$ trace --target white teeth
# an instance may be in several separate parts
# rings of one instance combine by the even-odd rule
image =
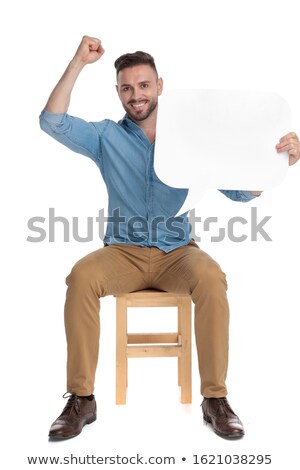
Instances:
[[[146,102],[143,102],[139,104],[135,104],[131,105],[135,108],[139,108],[142,107],[145,103]]]

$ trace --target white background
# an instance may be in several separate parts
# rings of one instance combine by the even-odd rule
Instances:
[[[1,358],[1,468],[27,468],[26,456],[110,456],[117,455],[174,456],[179,464],[191,466],[193,454],[272,454],[272,469],[297,468],[299,432],[299,334],[299,190],[300,164],[290,168],[284,183],[247,205],[232,202],[216,191],[209,191],[196,208],[196,216],[218,216],[223,227],[232,216],[249,217],[251,205],[257,205],[259,217],[273,216],[265,227],[273,241],[268,243],[260,237],[257,241],[211,243],[209,233],[204,234],[201,244],[221,265],[228,277],[231,314],[230,368],[228,377],[229,401],[244,422],[246,434],[242,440],[234,442],[222,440],[202,423],[196,353],[193,349],[193,405],[180,405],[176,378],[176,359],[132,360],[129,366],[128,405],[118,407],[114,404],[115,364],[115,308],[113,297],[102,301],[100,358],[95,391],[99,409],[98,420],[74,440],[49,444],[47,437],[49,427],[66,403],[60,397],[65,391],[65,343],[63,325],[64,279],[75,261],[102,245],[97,237],[90,243],[64,242],[58,228],[56,242],[28,243],[27,220],[35,216],[48,217],[49,208],[54,207],[57,215],[81,218],[83,234],[87,216],[96,217],[99,209],[106,208],[106,193],[97,168],[91,161],[67,150],[39,130],[38,117],[52,89],[72,57],[83,34],[101,37],[106,52],[100,62],[86,68],[78,80],[69,112],[89,120],[118,119],[124,114],[114,90],[115,78],[113,62],[120,54],[140,49],[153,53],[166,87],[263,90],[277,92],[289,102],[293,117],[293,130],[300,133],[299,53],[299,14],[296,1],[232,1],[118,1],[12,1],[1,7],[1,166],[2,235],[1,250],[2,285]],[[248,226],[237,226],[237,235],[250,232]],[[201,235],[201,224],[195,228]]]

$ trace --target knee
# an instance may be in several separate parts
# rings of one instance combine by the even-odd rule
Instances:
[[[94,284],[95,278],[94,268],[93,268],[92,264],[83,259],[78,261],[73,267],[70,273],[66,278],[66,283],[68,287],[85,288]]]
[[[199,287],[207,291],[218,286],[227,290],[227,285],[226,276],[217,262],[210,258],[203,263],[199,263],[196,270],[196,287],[200,286]]]
[[[219,282],[224,283],[227,289],[227,284],[226,277],[225,273],[224,273],[219,265],[219,264],[214,261],[212,261],[209,265],[208,269],[207,270],[207,276],[210,282]]]

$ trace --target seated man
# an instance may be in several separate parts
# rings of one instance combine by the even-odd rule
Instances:
[[[100,297],[150,288],[190,294],[195,305],[195,330],[202,394],[204,398],[202,408],[205,421],[212,423],[214,431],[221,436],[229,438],[238,438],[244,435],[243,425],[227,401],[226,377],[228,360],[228,335],[229,311],[226,292],[227,288],[226,278],[219,265],[189,237],[190,229],[187,213],[175,217],[183,203],[188,190],[169,187],[161,182],[155,174],[153,164],[158,106],[158,98],[163,89],[163,81],[158,76],[153,57],[143,52],[123,55],[115,61],[117,76],[117,93],[126,112],[125,117],[117,123],[107,119],[99,122],[89,123],[67,114],[71,93],[77,78],[85,65],[98,61],[105,51],[98,39],[85,36],[62,77],[54,89],[40,117],[40,123],[43,130],[70,149],[89,157],[96,163],[106,184],[109,198],[108,221],[103,247],[85,257],[77,262],[66,280],[68,286],[65,307],[65,325],[68,351],[67,368],[67,390],[69,400],[62,413],[52,424],[49,434],[50,439],[67,439],[79,434],[84,426],[96,420],[96,404],[93,392],[98,355],[100,322],[99,317]],[[292,133],[282,138],[277,151],[289,151],[292,164],[300,158],[299,139]],[[260,191],[226,191],[226,195],[237,201],[248,201],[259,195]]]

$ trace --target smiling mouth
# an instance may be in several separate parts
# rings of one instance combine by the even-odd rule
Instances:
[[[134,103],[130,103],[130,104],[133,108],[133,109],[137,110],[142,108],[147,102],[147,100],[143,100],[143,101],[136,102]]]

